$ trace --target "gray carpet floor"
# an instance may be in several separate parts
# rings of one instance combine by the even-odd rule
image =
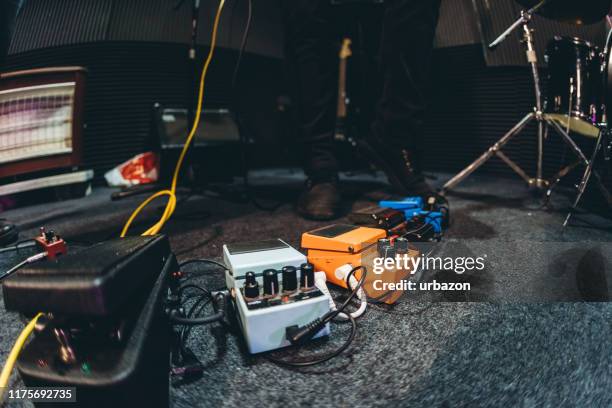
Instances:
[[[518,406],[532,407],[612,406],[612,306],[607,302],[609,290],[612,223],[603,217],[581,215],[572,228],[561,227],[568,198],[557,194],[551,211],[541,210],[537,201],[519,181],[477,177],[468,180],[450,198],[453,224],[438,249],[441,253],[487,255],[487,268],[479,274],[468,274],[463,278],[473,284],[471,292],[435,295],[427,299],[405,297],[395,308],[372,306],[358,322],[358,336],[347,352],[326,364],[296,371],[274,365],[263,356],[249,356],[236,330],[218,325],[195,329],[188,344],[206,367],[202,378],[179,385],[170,390],[173,407],[289,406],[354,407],[400,406],[407,407]],[[272,213],[257,209],[250,204],[202,194],[183,198],[175,216],[165,229],[180,260],[202,257],[220,258],[223,243],[279,237],[298,247],[302,232],[327,224],[297,218],[291,205],[303,182],[299,172],[281,170],[258,173],[254,178],[264,199],[282,197],[284,205]],[[2,215],[22,225],[22,238],[31,236],[41,224],[54,229],[75,243],[100,241],[117,235],[124,221],[143,196],[111,203],[108,189],[96,189],[92,195],[83,199],[14,209]],[[346,213],[352,208],[361,208],[389,194],[381,177],[345,175],[342,188],[347,201]],[[23,324],[18,316],[0,309],[0,355],[4,361]],[[298,354],[324,352],[338,346],[349,332],[346,325],[332,325],[332,336],[308,346]],[[151,224],[160,213],[161,203],[146,210],[133,233]],[[26,249],[10,256],[0,254],[0,271],[29,253]],[[206,285],[222,285],[221,276],[207,279]],[[17,374],[13,376],[12,385],[20,384]],[[438,184],[448,176],[439,174]]]

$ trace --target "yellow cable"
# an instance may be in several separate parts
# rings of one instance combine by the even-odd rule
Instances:
[[[38,313],[27,325],[22,331],[15,343],[9,355],[0,375],[0,403],[2,402],[5,390],[8,386],[8,384],[12,370],[21,351],[25,343],[35,327],[37,320],[44,314]]]
[[[131,215],[127,221],[121,233],[121,237],[125,237],[131,225],[141,211],[156,198],[166,195],[169,197],[164,212],[158,222],[144,232],[142,235],[154,235],[158,233],[174,212],[176,207],[176,191],[180,170],[187,152],[195,135],[200,122],[205,88],[205,82],[209,66],[213,57],[216,44],[218,27],[221,14],[226,0],[220,0],[214,21],[210,47],[208,55],[203,68],[200,80],[198,102],[193,126],[187,138],[176,165],[174,172],[170,189],[160,191],[154,194],[142,203]]]
[[[170,189],[160,191],[154,194],[142,203],[131,215],[125,225],[121,233],[121,237],[125,237],[128,231],[130,226],[139,213],[151,202],[158,197],[166,195],[169,197],[164,212],[158,222],[148,229],[141,235],[153,235],[157,234],[172,215],[176,207],[176,191],[180,170],[187,152],[194,137],[200,122],[206,78],[209,66],[213,57],[217,38],[217,34],[221,13],[226,0],[220,0],[214,21],[210,49],[202,71],[200,80],[198,101],[195,119],[193,126],[187,138],[175,168]],[[12,349],[0,375],[0,402],[1,402],[13,368],[18,357],[27,339],[32,332],[38,319],[43,313],[39,313],[36,317],[33,318],[23,330],[19,336]]]

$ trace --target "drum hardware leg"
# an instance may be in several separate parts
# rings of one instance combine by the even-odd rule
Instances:
[[[585,166],[589,166],[589,161],[582,151],[567,132],[556,122],[550,119],[545,119],[561,137],[564,142],[573,150],[576,155],[582,162]]]
[[[542,120],[538,120],[538,154],[537,165],[536,180],[543,180],[543,163],[544,145],[543,141],[544,129],[544,123]]]
[[[562,169],[554,176],[550,179],[549,183],[549,187],[544,198],[543,207],[548,208],[550,204],[551,197],[554,190],[561,180],[577,167],[583,163],[579,159],[573,163],[567,166]]]
[[[520,133],[525,127],[528,124],[535,118],[535,113],[529,113],[508,132],[476,160],[451,179],[443,186],[442,191],[445,192],[453,188],[465,179],[500,151],[512,138]]]
[[[602,148],[606,149],[602,142],[610,135],[606,133],[611,131],[601,131],[595,148],[589,164],[586,168],[582,179],[578,186],[578,193],[574,203],[565,220],[563,226],[567,226],[574,212],[576,211],[579,204],[590,181],[591,176],[595,176],[597,182],[597,186],[607,202],[608,206],[612,206],[612,195],[608,189],[605,186],[598,173],[594,168],[597,155]]]
[[[592,160],[589,160],[569,135],[561,128],[559,124],[552,120],[548,120],[548,121],[562,138],[572,149],[581,162],[586,167],[590,167],[589,173],[589,177],[594,176],[597,182],[597,185],[608,204],[612,206],[612,195],[605,185],[599,173],[593,168],[592,161],[596,156],[592,156]],[[596,153],[600,150],[602,142],[602,131],[600,133],[596,147]]]
[[[591,167],[590,172],[595,179],[596,179],[598,188],[609,205],[612,205],[612,195],[609,190],[605,186],[605,184],[599,173],[593,167],[594,163],[592,163],[596,156],[592,156],[592,160],[588,159],[581,150],[571,138],[555,121],[549,120],[549,123],[553,124],[553,126],[562,137],[565,142],[571,147],[585,166]],[[596,153],[601,149],[602,141],[602,135],[603,131],[600,132],[596,148]]]
[[[581,181],[578,186],[578,193],[572,206],[566,217],[566,218],[563,224],[563,228],[567,226],[573,214],[576,210],[580,202],[588,184],[593,173],[593,169],[596,158],[601,146],[603,138],[604,131],[601,131],[596,144],[593,154],[589,163],[586,167],[583,177]]]
[[[547,188],[549,183],[546,179],[543,178],[543,168],[544,146],[544,139],[548,134],[548,125],[545,120],[543,112],[536,107],[535,117],[538,122],[537,138],[538,144],[537,151],[536,176],[530,179],[529,184],[530,188],[534,188],[540,190]],[[534,82],[539,83],[539,78],[534,76]],[[539,85],[537,85],[535,89],[539,90]]]
[[[516,163],[507,156],[500,150],[498,150],[495,154],[502,160],[524,180],[529,184],[533,184],[533,179],[529,177],[523,169]]]
[[[604,155],[604,160],[606,161],[610,161],[612,157],[612,140],[610,137],[610,131],[605,131],[607,132],[601,132],[603,133],[602,138],[602,144]]]

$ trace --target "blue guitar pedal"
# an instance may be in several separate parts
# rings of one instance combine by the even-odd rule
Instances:
[[[424,205],[423,199],[420,197],[407,197],[402,199],[393,201],[385,200],[379,202],[379,206],[383,208],[389,208],[403,211],[411,209],[423,209]]]
[[[426,223],[432,226],[436,234],[442,234],[443,216],[442,211],[432,211],[424,209],[424,200],[420,197],[407,197],[397,200],[384,200],[379,202],[379,206],[385,208],[389,208],[401,211],[403,211],[407,220],[413,219],[414,217],[421,216]]]

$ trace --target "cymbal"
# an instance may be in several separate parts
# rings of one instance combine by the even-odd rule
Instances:
[[[543,6],[535,12],[536,14],[555,20],[579,25],[590,24],[602,21],[611,9],[611,0],[584,0],[580,1],[574,0],[545,0]],[[540,3],[542,0],[515,0],[523,6],[530,9]]]

